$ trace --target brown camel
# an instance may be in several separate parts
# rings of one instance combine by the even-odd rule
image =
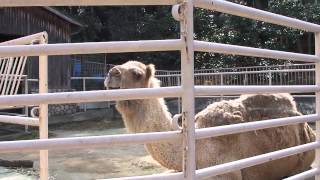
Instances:
[[[286,148],[311,142],[315,140],[315,134],[307,123],[292,125],[237,134],[204,139],[196,141],[196,161],[197,169],[204,168],[261,154]],[[292,97],[288,94],[280,94],[266,95],[246,95],[234,100],[217,102],[210,105],[196,115],[196,128],[202,128],[276,118],[302,115],[298,111]],[[173,122],[172,117],[168,110],[163,98],[158,98],[154,99],[134,100],[117,101],[116,107],[120,113],[129,132],[134,133],[169,131],[176,130],[176,126]],[[314,151],[307,152],[273,161],[226,174],[213,177],[209,179],[230,180],[276,180],[307,170],[314,159]],[[147,88],[159,87],[159,81],[154,76],[155,69],[153,65],[146,65],[142,63],[134,61],[130,61],[122,65],[116,66],[109,71],[109,75],[105,82],[106,87],[110,89]],[[159,143],[149,143],[145,144],[147,150],[153,158],[166,168],[182,171],[182,142],[168,141]]]

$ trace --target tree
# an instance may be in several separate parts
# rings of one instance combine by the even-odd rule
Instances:
[[[63,8],[61,9],[70,14],[87,26],[72,38],[75,41],[108,41],[131,40],[164,39],[168,39],[179,38],[179,28],[178,23],[171,16],[171,7],[167,6],[136,6],[132,7],[73,7]],[[200,9],[195,9],[195,38],[199,40],[253,47],[312,54],[314,53],[313,34],[293,29],[267,23],[234,16],[222,13]],[[320,6],[312,0],[238,0],[230,0],[233,2],[300,19],[316,23],[320,23]],[[230,67],[283,64],[285,61],[272,60],[261,58],[257,58],[206,53],[195,53],[195,64],[196,68],[207,68]],[[108,63],[113,63],[118,64],[131,59],[135,59],[140,60],[146,63],[151,62],[161,69],[180,69],[180,58],[178,52],[158,52],[156,53],[141,53],[107,54]]]
[[[145,7],[132,6],[128,7],[64,7],[60,9],[74,18],[86,25],[86,26],[73,36],[73,42],[94,41],[121,41],[138,40],[161,39],[174,39],[178,38],[178,24],[171,16],[171,7],[167,6],[149,6]],[[157,68],[164,69],[174,69],[178,68],[180,63],[179,58],[179,52],[151,52],[149,53],[131,53],[111,54],[107,54],[107,63],[114,64],[118,64],[130,60],[139,60],[148,63],[152,63],[156,64]]]
[[[314,53],[313,40],[313,35],[302,31],[262,22],[252,20],[216,12],[200,9],[196,11],[196,37],[201,40],[222,43],[253,47],[295,52],[304,53]],[[255,58],[207,53],[196,53],[196,66],[200,68],[252,66],[259,65],[270,65],[281,64],[288,61],[271,60],[262,58]],[[319,13],[319,5],[315,5],[312,3],[302,3],[301,1],[289,0],[269,0],[267,6],[263,6],[264,9],[271,12],[312,22],[318,23],[320,22]],[[234,0],[233,2],[246,5],[249,4],[253,5],[256,3]]]

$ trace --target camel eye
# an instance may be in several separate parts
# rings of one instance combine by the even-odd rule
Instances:
[[[133,68],[132,73],[135,79],[139,80],[140,79],[143,77],[143,74],[140,70],[134,69]]]

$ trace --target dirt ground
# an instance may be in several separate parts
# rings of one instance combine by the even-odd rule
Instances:
[[[55,180],[82,180],[108,178],[128,176],[153,174],[168,171],[156,163],[147,153],[142,145],[131,145],[129,146],[118,146],[93,149],[79,149],[75,150],[71,149],[55,151],[49,151],[49,161],[50,179]],[[82,121],[51,126],[49,127],[50,133],[50,137],[60,138],[65,137],[77,137],[95,135],[102,135],[121,134],[126,133],[121,120],[113,120],[113,121],[102,119],[103,120]],[[39,161],[39,157],[38,153],[34,152],[32,153],[14,153],[0,154],[0,159],[13,160],[33,160],[35,164],[33,169],[11,169],[0,167],[0,179],[13,180],[32,180],[38,178]],[[57,117],[61,119],[63,117]]]

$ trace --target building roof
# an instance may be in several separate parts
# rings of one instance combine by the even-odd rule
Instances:
[[[44,9],[54,14],[64,20],[76,26],[83,27],[83,25],[77,21],[69,17],[57,10],[53,8],[49,7],[41,7]]]

